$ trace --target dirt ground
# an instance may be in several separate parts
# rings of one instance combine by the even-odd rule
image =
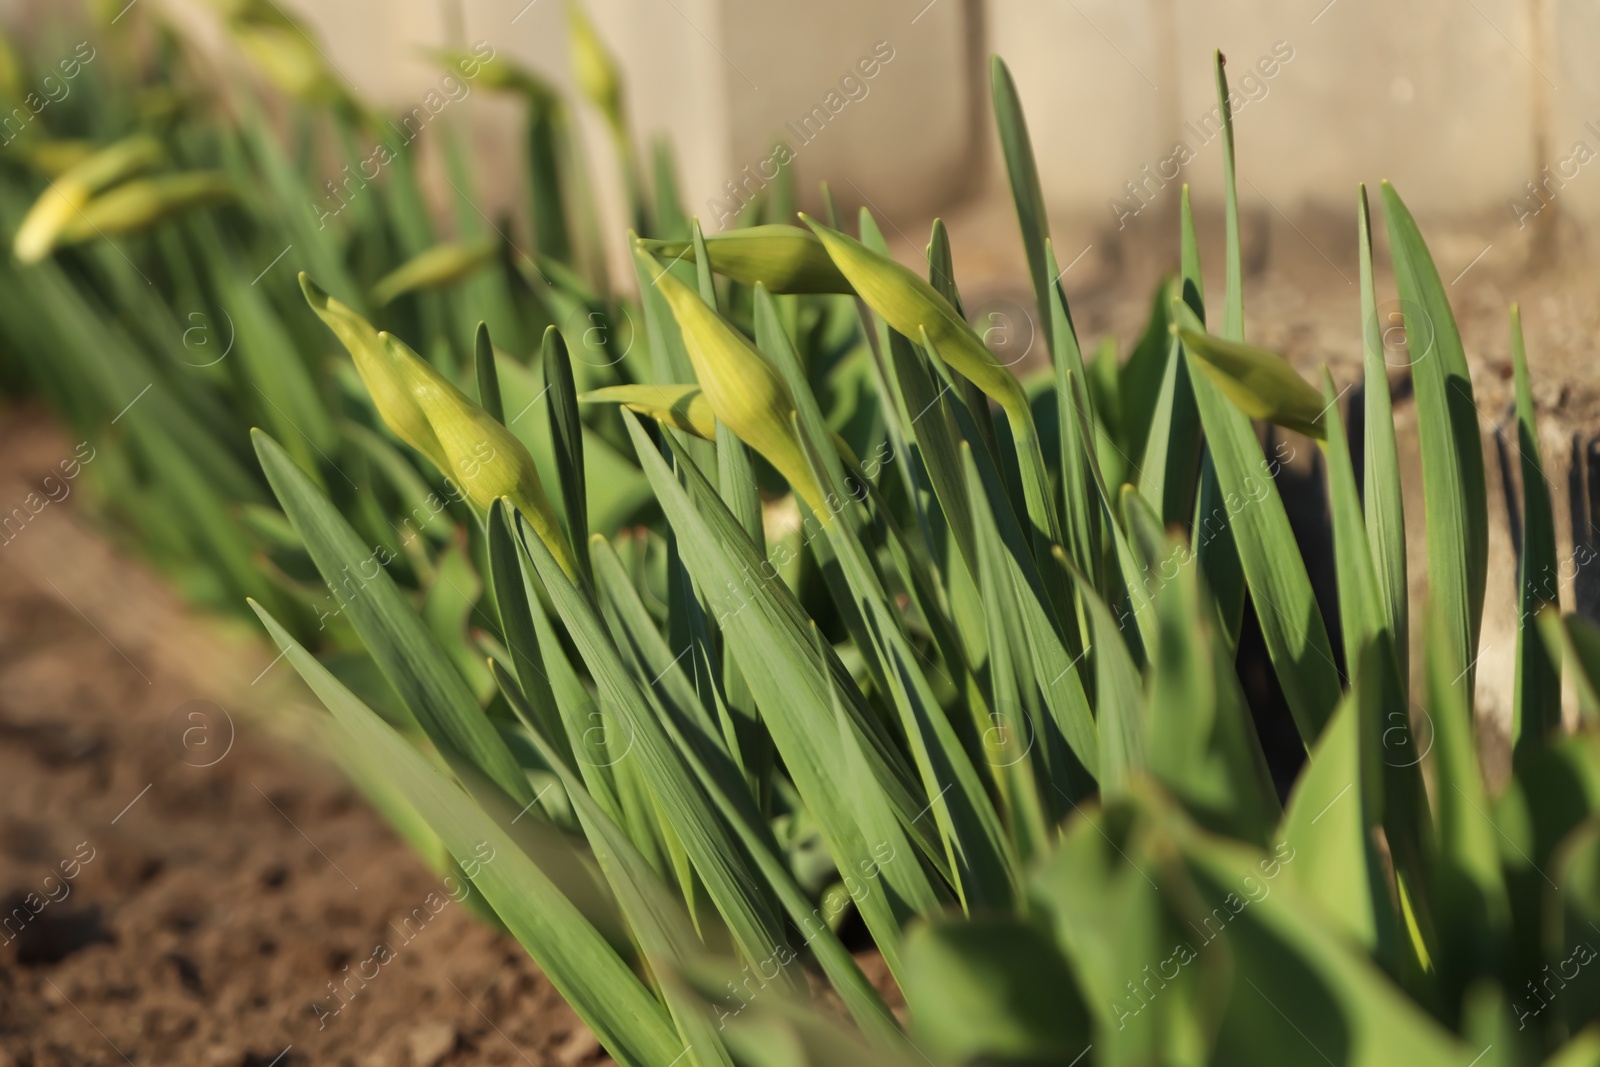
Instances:
[[[83,541],[69,515],[47,512],[0,550],[0,949],[0,1067],[69,1067],[120,1063],[254,1067],[480,1064],[576,1065],[611,1062],[517,944],[479,925],[331,769],[283,746],[195,671],[244,692],[266,653],[180,632],[197,625],[155,581]],[[9,492],[72,448],[40,419],[11,412],[0,430],[0,487]],[[345,981],[381,941],[397,956],[370,983],[350,982],[341,1007],[327,983]],[[184,650],[178,657],[158,651],[170,638]],[[401,925],[421,905],[428,920]]]

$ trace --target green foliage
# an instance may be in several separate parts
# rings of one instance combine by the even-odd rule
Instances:
[[[1027,386],[966,320],[947,232],[934,226],[927,281],[892,259],[872,216],[794,225],[789,190],[747,211],[748,228],[706,238],[678,204],[669,154],[636,169],[620,71],[574,7],[579,82],[622,148],[637,293],[610,289],[565,100],[504,60],[443,59],[527,107],[530,240],[488,232],[448,117],[439,121],[457,218],[441,227],[423,211],[413,151],[267,12],[242,3],[229,24],[248,54],[306,103],[297,133],[338,153],[290,151],[241,84],[237,126],[186,94],[157,122],[138,103],[161,89],[134,67],[88,70],[94,107],[53,108],[0,171],[0,211],[25,255],[0,270],[0,327],[28,382],[101,447],[95,506],[195,597],[227,611],[250,605],[331,715],[332,745],[374,803],[433,863],[460,868],[620,1064],[1339,1064],[1596,1063],[1600,1018],[1590,938],[1600,917],[1600,629],[1559,613],[1553,524],[1518,319],[1513,318],[1522,525],[1514,770],[1492,789],[1477,754],[1471,696],[1486,573],[1488,505],[1467,361],[1422,235],[1392,187],[1382,189],[1421,431],[1429,589],[1426,661],[1412,672],[1403,506],[1365,192],[1358,206],[1365,416],[1358,468],[1331,377],[1317,385],[1245,338],[1233,127],[1221,56],[1215,65],[1224,136],[1225,282],[1209,317],[1187,188],[1179,205],[1178,276],[1156,286],[1149,326],[1118,370],[1115,341],[1083,348],[1060,279],[1029,135],[1009,71],[992,65],[997,124],[1051,373]],[[1253,614],[1308,762],[1280,797],[1262,746],[1236,663],[1245,612]],[[1275,477],[1299,448],[1322,451],[1337,601],[1319,604]],[[320,180],[382,143],[383,175],[331,194]],[[95,205],[119,232],[80,234],[54,201]],[[908,1008],[897,1018],[862,964],[877,957]],[[1582,729],[1563,728],[1562,674],[1579,696]]]

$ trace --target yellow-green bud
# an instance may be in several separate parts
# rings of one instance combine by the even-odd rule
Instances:
[[[285,94],[306,102],[323,101],[339,94],[339,89],[329,72],[323,59],[303,29],[286,18],[261,19],[253,16],[230,22],[229,29],[237,45],[271,82]]]
[[[458,50],[430,49],[428,55],[454,72],[459,72],[483,88],[521,93],[543,104],[549,104],[558,100],[558,94],[549,84],[527,68],[506,59],[503,55],[492,53],[488,59],[481,58],[477,53]]]
[[[1265,349],[1210,336],[1191,308],[1180,299],[1171,301],[1171,327],[1202,372],[1234,405],[1251,418],[1272,422],[1321,441],[1327,434],[1321,420],[1328,407],[1321,393],[1303,379],[1282,357]]]
[[[393,365],[392,357],[376,331],[361,315],[323,291],[302,272],[298,277],[308,303],[349,352],[379,415],[392,432],[404,442],[425,455],[441,470],[449,470],[449,462],[427,418],[412,395],[408,382]]]
[[[223,173],[206,171],[174,174],[127,181],[91,199],[61,227],[57,244],[65,244],[144,229],[182,212],[228,200],[235,196],[232,185]]]
[[[622,139],[626,134],[621,78],[616,64],[581,5],[575,1],[567,4],[570,44],[574,77],[580,89],[603,114],[615,137]]]
[[[574,557],[544,490],[533,460],[523,443],[494,417],[481,408],[398,339],[383,331],[377,335],[430,425],[445,459],[440,470],[456,482],[468,498],[485,510],[503,496],[519,509],[569,577],[575,574]]]
[[[22,68],[9,38],[0,33],[0,97],[8,101],[18,100],[23,97],[24,92]]]
[[[704,395],[717,420],[764,457],[788,480],[792,488],[819,514],[829,513],[794,427],[795,406],[784,381],[742,334],[730,326],[695,293],[642,251],[638,250],[673,312]]]
[[[496,245],[492,238],[466,243],[442,243],[427,249],[380,279],[373,287],[371,294],[375,306],[384,306],[405,293],[420,289],[442,288],[456,283],[468,277],[494,256]]]
[[[97,150],[93,142],[83,139],[60,139],[20,145],[14,151],[26,164],[42,174],[52,177],[58,177],[74,166],[93,155]]]
[[[66,170],[40,195],[20,224],[14,239],[14,255],[23,263],[36,262],[50,253],[63,229],[75,219],[96,193],[161,161],[165,154],[156,139],[143,135],[138,135],[120,141],[81,160]]]
[[[700,386],[689,384],[652,385],[648,384],[629,384],[602,388],[579,395],[578,400],[585,403],[616,403],[668,425],[708,440],[716,440],[716,418]]]
[[[817,234],[833,261],[861,299],[898,332],[916,342],[924,330],[940,357],[1003,407],[1014,423],[1026,416],[1027,399],[1018,379],[995,359],[977,335],[946,300],[925,280],[894,260],[880,254],[844,234],[802,215],[802,219]]]
[[[808,293],[849,294],[854,292],[849,282],[834,263],[823,244],[814,234],[798,227],[780,224],[771,224],[740,229],[704,238],[713,271],[751,287],[760,282],[772,293]],[[641,245],[663,260],[670,261],[682,258],[694,263],[696,256],[691,242],[646,240]]]

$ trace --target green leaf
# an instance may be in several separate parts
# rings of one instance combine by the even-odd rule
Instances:
[[[1195,484],[1201,457],[1201,429],[1188,369],[1176,333],[1170,331],[1171,319],[1166,317],[1169,333],[1164,342],[1168,347],[1163,374],[1154,405],[1138,483],[1140,494],[1157,506],[1163,525],[1188,524],[1194,517]],[[1200,273],[1188,187],[1183,186],[1180,197],[1180,237],[1183,271],[1178,287],[1163,299],[1168,308],[1180,296],[1204,322],[1203,281]],[[1213,588],[1221,598],[1224,594],[1213,580]],[[1195,537],[1199,548],[1200,528],[1197,524]]]
[[[997,54],[990,59],[990,78],[995,118],[1038,310],[1049,352],[1055,350],[1052,334],[1054,328],[1052,291],[1057,277],[1046,264],[1046,244],[1050,237],[1048,220],[1032,145],[1014,80],[1005,62]]]
[[[975,525],[982,530],[986,544],[999,550],[999,560],[992,560],[980,572],[980,584],[1009,581],[1010,589],[998,592],[997,606],[1004,610],[1010,646],[1018,664],[1019,684],[1041,691],[1056,730],[1091,777],[1099,774],[1101,746],[1085,692],[1084,652],[1072,655],[1051,618],[1039,570],[1028,553],[1014,516],[1003,506],[1004,498],[992,472],[979,470],[976,451],[964,445],[962,454]],[[1065,767],[1058,767],[1056,784],[1073,788],[1087,783],[1071,782]],[[1052,555],[1041,566],[1060,569],[1064,561]],[[1047,759],[1054,754],[1047,745],[1043,752]],[[1043,722],[1033,726],[1042,733]],[[1032,704],[1025,693],[1024,704]]]
[[[1110,503],[1102,498],[1100,468],[1093,446],[1101,430],[1088,386],[1087,375],[1076,336],[1060,285],[1052,285],[1048,294],[1049,312],[1054,323],[1048,336],[1055,340],[1052,355],[1057,402],[1060,444],[1060,485],[1066,519],[1065,528],[1067,547],[1077,568],[1097,588],[1100,584],[1101,558],[1099,505],[1104,504],[1109,515]],[[1053,246],[1046,240],[1046,266],[1055,276],[1057,264]]]
[[[475,332],[474,343],[474,369],[478,390],[478,399],[480,406],[498,421],[504,424],[505,416],[496,367],[496,357],[486,323],[480,321]]]
[[[1428,566],[1429,614],[1449,638],[1451,660],[1467,670],[1469,708],[1487,575],[1487,498],[1478,415],[1460,336],[1441,281],[1415,221],[1391,185],[1384,183],[1383,190],[1392,256],[1410,354],[1421,445]]]
[[[1226,59],[1218,49],[1214,54],[1214,74],[1221,124],[1223,159],[1223,181],[1225,200],[1225,268],[1224,319],[1220,336],[1230,342],[1243,342],[1244,336],[1242,277],[1242,261],[1237,191],[1233,115],[1233,95],[1229,90],[1225,69]]]
[[[907,939],[908,976],[904,990],[919,1046],[948,1062],[1017,1063],[1071,1063],[1091,1048],[1089,1019],[1068,963],[1043,930],[1013,918],[989,917],[975,920],[938,922],[917,928]]]
[[[1166,536],[1149,505],[1128,486],[1123,492],[1123,507],[1136,544],[1146,543],[1144,571],[1154,588],[1155,640],[1149,645],[1149,709],[1145,737],[1146,762],[1151,773],[1168,787],[1202,826],[1261,846],[1267,844],[1281,809],[1231,654],[1231,646],[1217,634],[1216,612],[1205,591],[1192,549],[1183,540]]]
[[[563,155],[568,149],[565,108],[555,99],[544,100],[534,96],[529,103],[527,142],[530,208],[529,217],[537,254],[567,265],[572,261],[572,244],[567,227],[568,212],[563,189]]]
[[[1201,518],[1197,531],[1215,521],[1231,530],[1267,649],[1304,743],[1314,742],[1341,692],[1326,630],[1275,482],[1278,460],[1267,461],[1247,416],[1226,402],[1215,386],[1198,372],[1190,378],[1223,499],[1218,506]],[[1203,329],[1187,304],[1172,302],[1173,319],[1193,333]]]
[[[580,571],[592,583],[589,557],[583,548],[589,537],[583,432],[570,357],[564,339],[554,326],[547,328],[542,338],[540,360],[549,401],[551,435],[554,461],[557,469],[568,541],[573,547]]]
[[[1089,610],[1095,665],[1097,732],[1099,740],[1098,778],[1102,797],[1110,801],[1125,792],[1133,775],[1144,768],[1147,739],[1143,693],[1140,676],[1121,634],[1121,628],[1104,603],[1080,576],[1079,588]]]
[[[487,702],[492,695],[493,688],[485,668],[482,653],[468,635],[472,617],[483,591],[483,586],[463,545],[450,543],[436,560],[434,571],[418,613],[442,648],[471,687],[476,702]],[[492,624],[486,615],[480,614],[477,625]]]
[[[1169,282],[1164,280],[1156,286],[1145,331],[1119,370],[1117,392],[1121,402],[1118,437],[1128,464],[1126,477],[1137,480],[1145,462],[1145,449],[1151,435],[1156,408],[1161,396],[1163,382],[1175,342],[1168,329],[1167,311]]]
[[[979,721],[983,758],[995,783],[1009,834],[1020,859],[1024,862],[1047,851],[1055,799],[1042,797],[1041,790],[1050,780],[1039,775],[1035,764],[1043,765],[1042,753],[1036,755],[1043,723],[1028,685],[1028,661],[1021,652],[1025,642],[1015,606],[1019,595],[1010,579],[1010,561],[984,492],[973,492],[973,509],[976,562],[972,569],[980,597],[987,649],[988,721]],[[962,445],[968,483],[979,482],[970,446]],[[1092,740],[1094,724],[1084,700],[1084,714]]]
[[[515,683],[495,666],[496,677],[544,760],[558,776],[577,815],[597,861],[615,895],[621,911],[645,955],[658,966],[672,968],[691,964],[705,952],[680,901],[669,893],[654,870],[616,823],[593,799],[526,706]],[[693,1063],[709,1065],[731,1063],[701,1002],[689,995],[680,983],[669,979],[661,984],[661,992]]]
[[[1363,326],[1363,460],[1362,487],[1366,526],[1402,688],[1409,692],[1409,602],[1405,521],[1400,473],[1385,354],[1383,324],[1379,323],[1373,279],[1371,228],[1366,190],[1363,184],[1358,198],[1361,306]]]
[[[524,774],[469,689],[384,568],[394,555],[386,546],[366,547],[347,523],[275,441],[257,429],[252,435],[261,465],[288,518],[301,537],[323,577],[387,679],[435,745],[468,760],[519,804],[529,802],[534,794]]]
[[[1171,859],[1171,842],[1152,829],[1131,799],[1085,809],[1067,823],[1057,852],[1033,871],[1031,901],[1033,914],[1047,924],[1072,965],[1095,1025],[1095,1062],[1121,1065],[1208,1062],[1202,1050],[1210,1046],[1227,992],[1231,956],[1225,942],[1209,948],[1200,938],[1211,936],[1206,902],[1193,900],[1193,890]]]
[[[1343,648],[1354,691],[1365,700],[1360,738],[1363,773],[1382,776],[1382,785],[1370,789],[1383,797],[1380,809],[1393,864],[1408,895],[1415,896],[1426,883],[1425,857],[1431,826],[1427,797],[1419,766],[1424,753],[1413,736],[1409,695],[1401,679],[1393,636],[1357,493],[1354,471],[1330,374],[1324,369],[1327,435],[1323,448],[1329,488]],[[1427,901],[1418,898],[1413,902],[1424,929],[1431,929]],[[1386,962],[1400,974],[1401,953],[1389,951]],[[1416,958],[1404,963],[1413,976],[1421,972]]]
[[[1434,897],[1439,939],[1438,973],[1449,994],[1458,997],[1473,977],[1494,974],[1502,963],[1509,917],[1509,904],[1500,858],[1500,848],[1476,752],[1470,702],[1470,673],[1455,657],[1456,635],[1452,621],[1430,613],[1427,671],[1430,716],[1436,738],[1432,749],[1436,804],[1438,845],[1430,881]]]
[[[1560,662],[1535,630],[1538,612],[1559,603],[1554,522],[1550,494],[1541,459],[1519,309],[1514,303],[1510,312],[1517,415],[1517,435],[1521,464],[1523,533],[1519,556],[1519,604],[1516,670],[1512,740],[1519,753],[1538,746],[1561,730],[1561,687]]]
[[[763,560],[702,475],[680,455],[679,470],[687,484],[682,486],[634,419],[626,419],[644,469],[678,538],[684,564],[702,589],[718,591],[708,606],[738,661],[762,666],[746,676],[782,759],[841,867],[866,870],[880,863],[874,849],[896,858],[878,867],[881,887],[856,902],[891,970],[899,971],[899,927],[914,913],[938,908],[941,898],[916,860],[909,833],[927,856],[943,856],[928,820],[918,821],[930,798],[920,797],[902,757],[887,741],[845,668],[824,644],[820,654],[809,645],[813,627],[769,561]],[[869,770],[857,781],[846,777],[849,760],[860,759]],[[843,708],[838,726],[822,715],[837,700]]]
[[[562,703],[557,696],[546,666],[534,613],[544,611],[537,603],[537,596],[526,579],[504,505],[498,501],[491,508],[486,525],[488,536],[489,577],[501,623],[500,630],[511,659],[510,666],[525,701],[539,719],[544,733],[562,751],[563,760],[570,760],[573,747],[562,719]],[[607,786],[594,790],[608,800],[608,811],[616,811],[615,796]]]
[[[923,659],[902,630],[899,613],[891,607],[880,576],[856,536],[857,527],[847,493],[833,522],[828,523],[826,547],[813,539],[811,544],[836,590],[836,604],[858,611],[856,646],[873,671],[875,687],[889,696],[899,717],[899,725],[931,804],[928,812],[943,839],[954,886],[968,912],[1008,910],[1014,900],[1013,862],[995,813],[967,753],[935,695],[922,665]],[[813,448],[813,466],[823,478],[818,455]],[[835,556],[839,575],[833,576],[829,556]]]
[[[1401,1062],[1415,1067],[1460,1067],[1478,1053],[1446,1032],[1377,970],[1338,929],[1318,919],[1315,905],[1286,873],[1302,860],[1292,842],[1267,857],[1257,850],[1200,835],[1173,820],[1171,826],[1195,887],[1196,902],[1207,911],[1198,924],[1206,941],[1193,943],[1201,957],[1226,950],[1232,958],[1231,974],[1226,978],[1227,1006],[1212,1052],[1213,1062],[1250,1067],[1326,1061],[1348,1067],[1384,1067]]]
[[[664,725],[627,669],[593,605],[564,575],[539,538],[527,538],[525,523],[522,542],[596,685],[600,704],[617,717],[629,745],[619,759],[630,758],[682,844],[741,952],[751,962],[768,958],[782,938],[782,927],[749,868],[749,857],[737,844],[664,729]]]
[[[1568,668],[1575,685],[1580,710],[1586,722],[1593,722],[1600,718],[1600,627],[1577,615],[1561,616],[1556,608],[1548,607],[1538,612],[1536,620],[1541,634],[1552,655],[1559,655]]]
[[[1353,652],[1362,658],[1358,672],[1362,679],[1346,696],[1311,750],[1309,766],[1302,772],[1291,795],[1279,837],[1297,855],[1294,872],[1302,888],[1344,932],[1370,952],[1394,959],[1396,927],[1392,906],[1393,888],[1374,842],[1383,807],[1382,780],[1377,761],[1381,703],[1379,677],[1373,662],[1380,653],[1377,645],[1369,643]]]
[[[738,775],[726,762],[726,753],[705,742],[704,723],[664,720],[674,741],[726,821],[739,838],[796,929],[806,934],[806,943],[863,1031],[879,1043],[895,1044],[896,1030],[885,1014],[881,1000],[828,924],[817,921],[817,910],[803,894],[768,825]],[[651,672],[668,688],[675,690],[680,706],[695,699],[682,669],[673,664],[669,645],[649,628],[638,600],[626,604],[623,598],[633,592],[620,570],[620,559],[596,540],[596,571],[602,587],[614,593],[617,620],[650,664],[667,663],[665,668]],[[786,967],[785,956],[791,963],[796,950],[786,943],[777,948],[777,963]],[[758,968],[774,961],[758,960]]]

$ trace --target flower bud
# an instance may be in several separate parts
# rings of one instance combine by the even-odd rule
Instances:
[[[287,95],[304,102],[320,102],[342,95],[340,88],[306,29],[297,21],[284,14],[275,2],[269,6],[251,3],[247,14],[229,19],[228,28],[236,44],[270,82]]]
[[[321,289],[303,271],[298,277],[309,305],[338,338],[350,354],[379,415],[391,431],[404,442],[425,455],[440,469],[449,470],[448,461],[428,420],[412,395],[408,382],[393,365],[392,357],[381,342],[378,332],[359,314]]]
[[[782,379],[744,336],[730,326],[693,291],[639,250],[673,312],[705,398],[716,419],[764,457],[788,480],[792,488],[820,514],[825,511],[823,497],[794,428],[795,405]]]
[[[1328,407],[1321,393],[1304,380],[1284,358],[1267,350],[1211,336],[1189,306],[1179,299],[1171,302],[1171,328],[1200,369],[1234,406],[1251,418],[1271,422],[1319,440],[1326,438],[1326,427],[1320,422]]]
[[[21,99],[26,91],[23,82],[23,69],[10,40],[6,35],[0,33],[0,98],[10,101]]]
[[[149,136],[139,135],[122,140],[83,159],[67,169],[40,195],[20,224],[14,239],[14,255],[23,263],[37,262],[50,253],[63,229],[76,218],[95,194],[161,161],[165,155],[159,143]]]
[[[849,294],[853,292],[849,282],[835,265],[821,241],[809,231],[789,225],[773,224],[740,229],[704,238],[713,271],[751,287],[760,282],[772,293],[810,293]],[[695,262],[692,242],[648,240],[640,243],[658,257],[669,261],[682,258]]]
[[[226,176],[218,172],[205,171],[165,175],[127,181],[88,201],[60,230],[56,243],[65,244],[144,229],[182,212],[232,199],[235,191]]]
[[[427,54],[453,72],[459,71],[480,86],[487,89],[520,93],[537,101],[540,105],[547,106],[559,100],[557,92],[545,81],[527,68],[508,60],[499,54],[493,54],[487,59],[481,58],[476,52],[442,49],[430,49]]]
[[[72,167],[95,154],[97,149],[93,142],[82,139],[56,139],[17,147],[14,151],[27,165],[40,173],[56,179]]]
[[[620,139],[625,138],[626,131],[621,78],[615,62],[580,4],[575,1],[567,5],[570,44],[574,77],[580,89],[603,114],[614,136]]]
[[[442,243],[425,250],[379,280],[370,292],[374,304],[381,307],[410,291],[447,287],[465,279],[494,257],[496,246],[493,238],[467,243]]]
[[[573,555],[543,488],[534,462],[526,447],[512,432],[471,400],[405,344],[384,331],[378,337],[392,364],[430,425],[445,461],[439,465],[444,474],[455,480],[469,499],[485,510],[503,496],[519,509],[568,575],[575,574]]]
[[[1028,411],[1025,393],[1015,376],[997,361],[955,309],[927,281],[899,263],[872,250],[852,238],[802,215],[802,219],[817,234],[833,261],[861,299],[898,332],[915,342],[925,333],[941,358],[1004,408],[1015,423]]]
[[[691,384],[679,385],[631,384],[605,387],[582,394],[578,398],[581,403],[616,403],[658,421],[707,440],[716,440],[716,418],[700,386]]]

